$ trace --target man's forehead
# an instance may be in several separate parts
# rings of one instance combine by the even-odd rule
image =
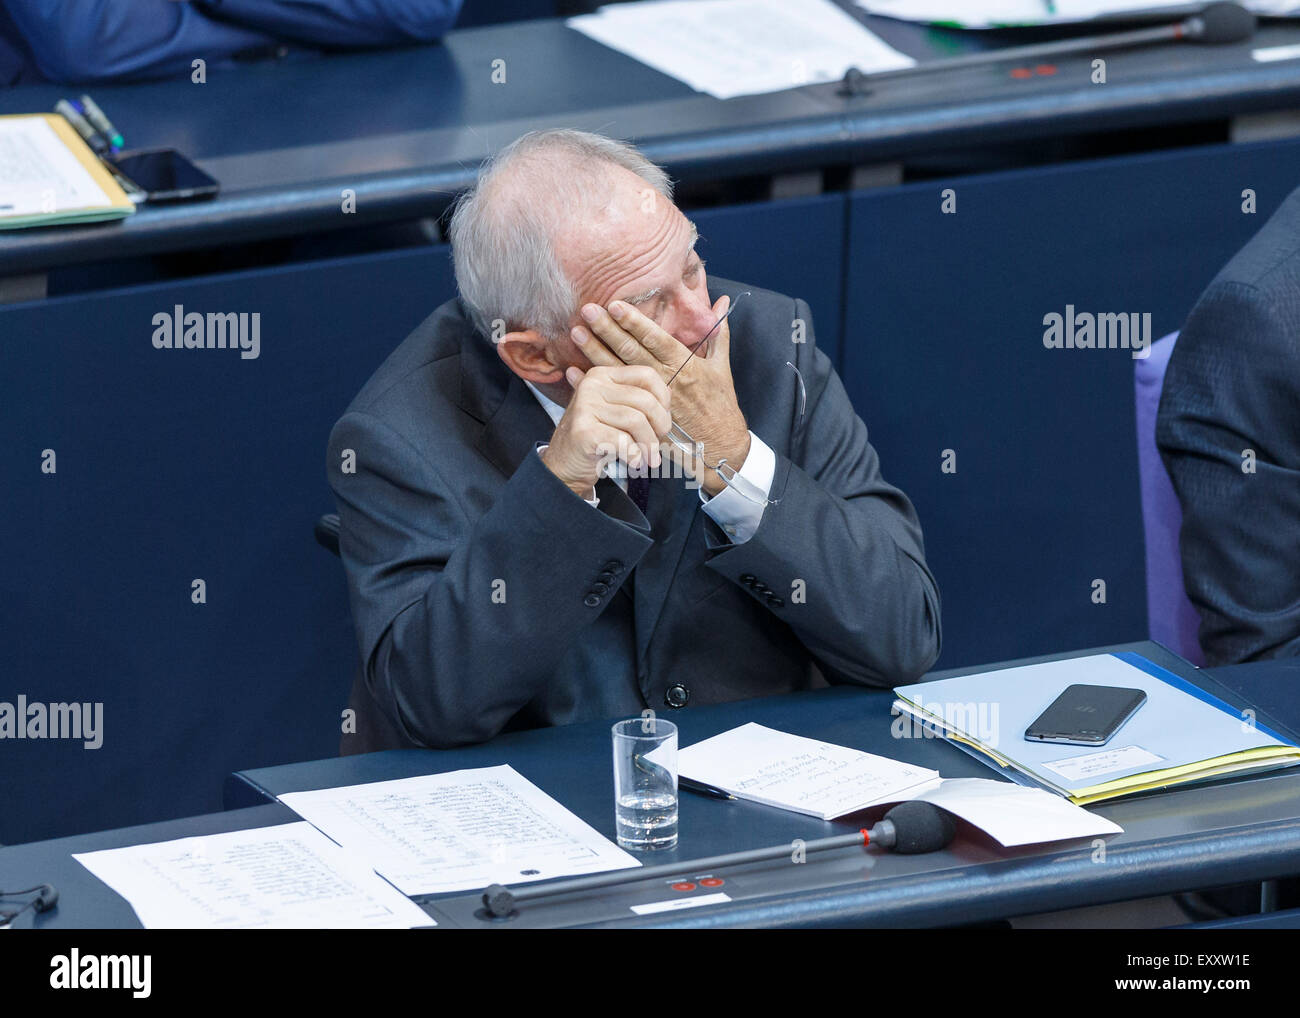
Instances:
[[[656,285],[634,294],[620,298],[626,303],[636,305],[644,303],[659,295],[662,290],[662,286]],[[682,249],[683,260],[688,261],[692,252],[698,241],[698,230],[695,224],[687,218],[688,233]],[[675,263],[670,260],[667,267],[675,269]]]

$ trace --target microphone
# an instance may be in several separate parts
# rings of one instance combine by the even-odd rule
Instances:
[[[782,845],[715,856],[697,860],[577,878],[536,887],[511,888],[495,883],[484,890],[482,900],[486,913],[495,918],[509,917],[521,902],[649,879],[681,875],[685,872],[717,869],[724,866],[791,857],[791,845]],[[956,825],[951,815],[932,804],[921,800],[911,800],[892,807],[870,830],[863,829],[853,834],[810,840],[801,845],[804,855],[836,848],[873,845],[902,854],[916,854],[936,851],[949,845],[956,834]]]
[[[42,913],[52,908],[57,904],[59,896],[57,889],[52,885],[47,883],[31,888],[15,891],[0,891],[0,898],[35,893],[36,897],[18,909],[12,910],[0,910],[0,926],[7,925],[24,912],[30,909],[37,913]]]
[[[922,800],[911,800],[894,807],[869,831],[869,843],[900,854],[921,854],[939,850],[951,843],[956,834],[956,825],[951,815],[930,803]]]
[[[36,897],[31,904],[37,913],[47,911],[57,904],[59,897],[58,891],[53,885],[43,884],[38,888]]]
[[[1255,14],[1239,4],[1227,2],[1211,3],[1201,12],[1182,24],[1189,26],[1187,37],[1193,41],[1214,45],[1231,44],[1249,39],[1256,32],[1257,23]]]
[[[1182,41],[1211,45],[1224,45],[1245,41],[1254,35],[1257,25],[1256,16],[1240,4],[1228,2],[1214,2],[1179,23],[1113,33],[987,51],[919,64],[913,67],[869,74],[852,67],[846,72],[838,93],[847,96],[866,94],[873,83],[941,71],[1013,61],[1035,61],[1083,52],[1092,53],[1151,44]]]

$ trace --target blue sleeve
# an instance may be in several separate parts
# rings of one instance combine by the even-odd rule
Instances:
[[[462,0],[196,0],[200,7],[224,19],[264,31],[282,40],[323,47],[358,47],[396,45],[436,41],[451,28],[459,13]]]
[[[193,59],[222,60],[242,50],[268,46],[276,40],[261,31],[240,27],[211,18],[195,6],[173,0],[25,0],[5,6],[16,28],[21,32],[42,75],[53,81],[95,81],[189,74]]]

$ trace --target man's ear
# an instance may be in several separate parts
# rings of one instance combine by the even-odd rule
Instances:
[[[506,333],[496,344],[500,358],[513,373],[535,384],[553,384],[564,379],[564,369],[552,360],[549,342],[534,329]]]

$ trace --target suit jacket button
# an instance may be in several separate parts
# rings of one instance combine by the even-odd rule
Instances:
[[[589,593],[584,599],[584,604],[589,607],[596,607],[600,605],[601,601],[600,597],[593,593]]]
[[[592,585],[591,592],[597,595],[603,595],[608,592],[609,588],[604,582],[597,582]]]
[[[766,603],[771,607],[776,608],[783,607],[785,603],[783,599],[777,596],[768,596],[766,599]]]
[[[772,594],[772,590],[766,585],[760,582],[754,584],[752,589],[760,595],[769,596]]]
[[[597,576],[597,582],[608,584],[613,582],[617,577],[615,573],[609,570],[605,570]]]
[[[744,584],[752,587],[756,581],[756,577],[752,574],[747,573],[741,575],[739,579]]]
[[[604,571],[615,573],[621,572],[623,568],[623,563],[619,560],[609,560],[604,566]]]
[[[665,702],[667,706],[674,708],[682,708],[687,704],[690,694],[688,688],[679,683],[671,686],[667,689],[665,696]]]

